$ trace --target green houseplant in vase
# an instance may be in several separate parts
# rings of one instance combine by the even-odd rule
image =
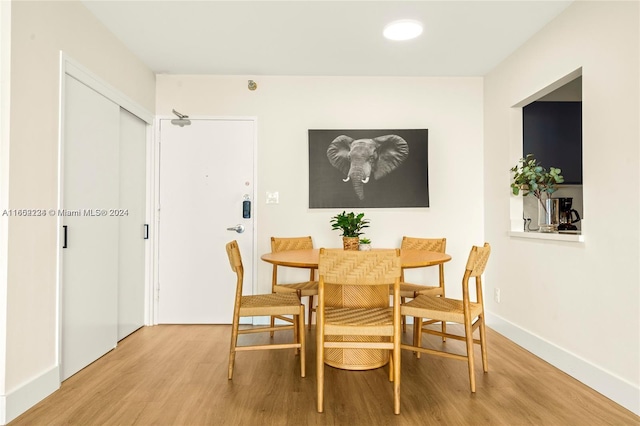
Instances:
[[[557,191],[557,184],[563,183],[564,179],[559,168],[550,167],[548,171],[538,163],[533,154],[527,154],[526,158],[521,158],[517,164],[509,170],[513,173],[513,180],[511,184],[512,193],[518,196],[521,189],[523,192],[523,196],[532,195],[538,199],[538,218],[539,232],[557,232],[559,221],[559,200],[551,198],[552,194]]]
[[[362,229],[367,228],[368,226],[369,220],[364,218],[364,213],[355,214],[354,212],[346,213],[345,211],[331,218],[330,222],[333,230],[338,230],[342,231],[343,241],[343,246],[345,250],[359,250],[359,236],[363,234]]]
[[[359,250],[362,251],[370,251],[371,249],[371,240],[367,238],[359,238]]]

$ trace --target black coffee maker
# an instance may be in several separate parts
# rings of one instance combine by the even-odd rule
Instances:
[[[565,197],[563,198],[559,198],[560,222],[558,228],[559,231],[574,231],[578,228],[572,224],[579,222],[581,219],[578,213],[575,209],[572,209],[572,197]]]

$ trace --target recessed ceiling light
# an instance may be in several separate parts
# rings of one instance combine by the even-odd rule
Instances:
[[[423,30],[422,24],[415,20],[399,20],[390,23],[385,26],[383,33],[384,37],[391,40],[407,40],[415,38],[422,34]]]

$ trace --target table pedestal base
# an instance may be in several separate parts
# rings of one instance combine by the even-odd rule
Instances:
[[[326,306],[336,307],[359,308],[384,307],[389,306],[389,286],[369,286],[331,285],[327,284],[325,288],[325,300]],[[389,359],[389,349],[351,349],[325,348],[325,363],[333,367],[350,370],[366,370],[378,368],[388,363]],[[349,342],[376,342],[389,341],[390,337],[378,336],[339,336],[325,336],[326,341]]]
[[[325,364],[337,368],[349,370],[366,370],[375,369],[386,365],[389,361],[389,350],[383,349],[350,349],[328,348],[325,351]],[[326,341],[384,341],[389,339],[378,337],[341,336],[327,336]]]

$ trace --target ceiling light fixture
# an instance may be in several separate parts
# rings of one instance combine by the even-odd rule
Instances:
[[[383,34],[386,39],[401,41],[404,40],[409,40],[418,37],[423,31],[423,25],[418,21],[405,19],[407,20],[400,20],[389,23],[384,27]]]

